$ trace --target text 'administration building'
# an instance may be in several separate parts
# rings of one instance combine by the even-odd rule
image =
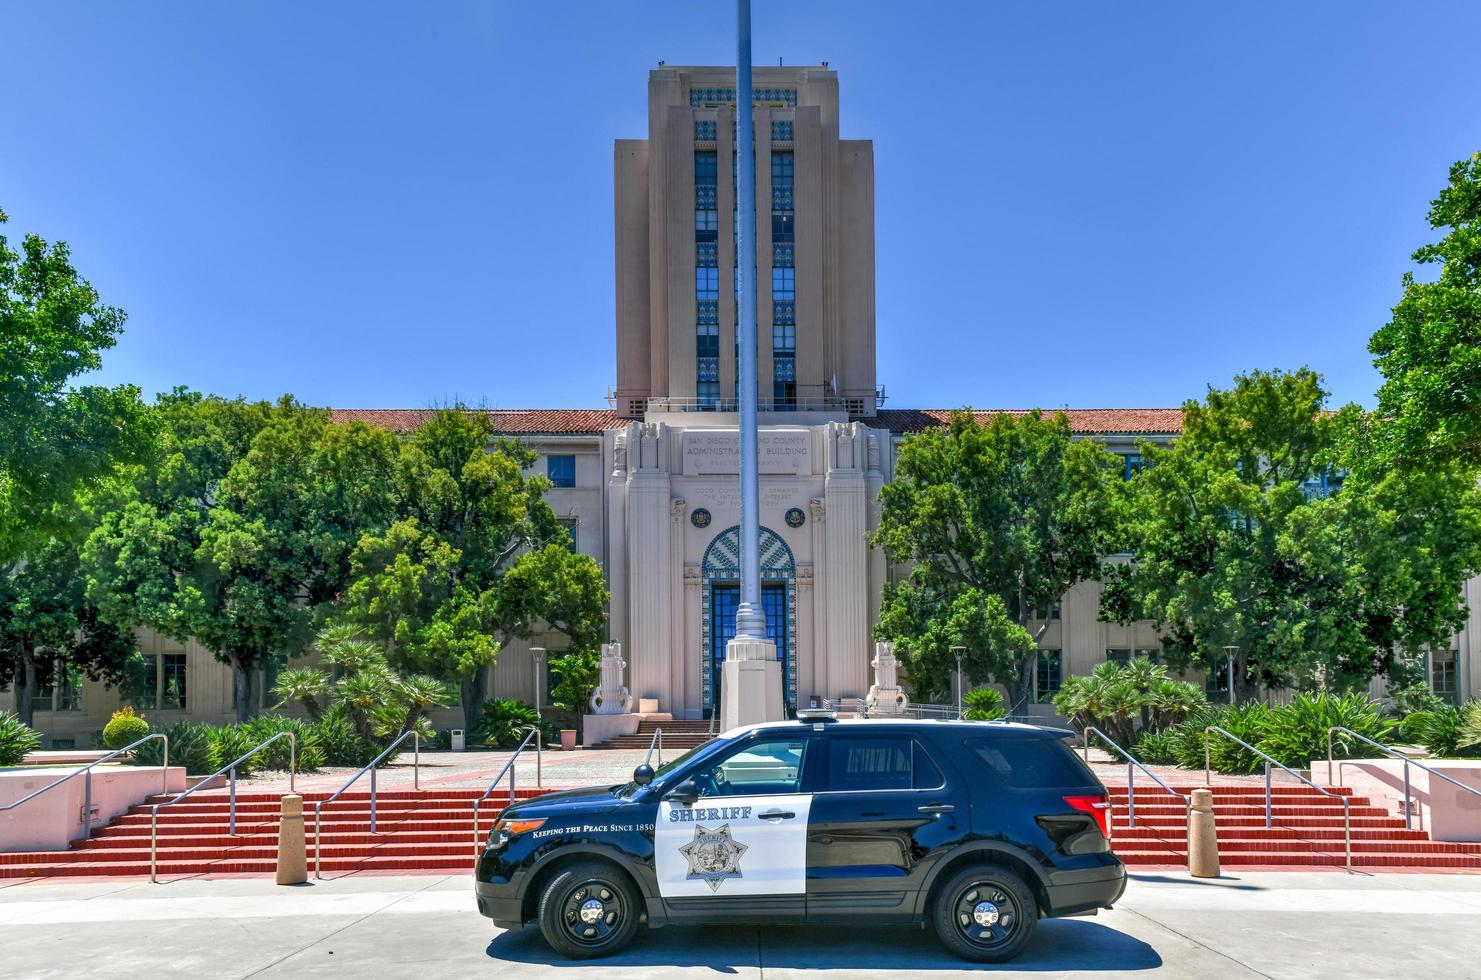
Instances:
[[[663,67],[649,73],[649,139],[615,142],[616,294],[616,384],[607,410],[491,410],[497,432],[520,439],[540,454],[538,469],[553,481],[548,500],[569,527],[575,547],[603,564],[611,590],[610,639],[623,645],[629,691],[679,718],[706,717],[717,703],[718,665],[733,630],[739,580],[735,312],[734,68]],[[879,490],[892,476],[900,439],[946,422],[948,410],[884,409],[875,366],[873,157],[871,141],[839,139],[838,76],[826,67],[754,69],[757,203],[757,252],[763,605],[783,667],[784,699],[793,707],[817,698],[862,697],[870,687],[871,634],[890,567],[866,541],[880,519]],[[1073,587],[1049,616],[1027,714],[1053,714],[1049,701],[1065,677],[1160,646],[1150,622],[1121,626],[1100,621],[1098,582]],[[194,643],[182,645],[147,632],[140,637],[157,695],[139,706],[157,727],[184,718],[220,723],[231,715],[230,672]],[[120,701],[116,692],[85,682],[44,692],[35,718],[54,743],[85,745]],[[1068,410],[1072,430],[1134,460],[1137,439],[1166,442],[1182,428],[1178,409]],[[1437,653],[1428,668],[1434,688],[1451,698],[1475,696],[1481,669],[1481,579],[1467,584],[1472,619],[1453,650]],[[530,647],[561,648],[563,637],[546,633],[504,648],[484,681],[490,694],[531,700],[536,687]],[[429,416],[424,410],[336,410],[335,415],[407,432]],[[437,725],[459,724],[455,712],[441,712]],[[1209,679],[1216,698],[1225,678]]]

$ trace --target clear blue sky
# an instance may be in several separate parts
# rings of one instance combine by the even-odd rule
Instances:
[[[456,396],[497,406],[600,406],[613,378],[612,139],[645,136],[646,72],[662,58],[675,65],[733,62],[733,5],[727,0],[514,3],[2,2],[5,120],[0,132],[0,198],[13,240],[26,230],[70,242],[80,269],[131,318],[101,379],[266,398],[289,390],[314,405],[415,408]],[[895,407],[1171,406],[1248,368],[1314,366],[1338,398],[1371,404],[1377,381],[1365,343],[1397,297],[1410,251],[1430,238],[1423,216],[1452,162],[1481,148],[1478,3],[885,3],[754,1],[757,64],[830,62],[840,75],[843,135],[876,142],[878,375]]]

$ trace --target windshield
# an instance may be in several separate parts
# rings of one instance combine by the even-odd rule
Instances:
[[[661,782],[664,778],[680,768],[700,759],[729,744],[720,739],[712,739],[711,741],[690,750],[661,766],[655,771],[654,784]],[[630,781],[616,790],[617,795],[625,798],[630,797],[643,787],[634,781]]]

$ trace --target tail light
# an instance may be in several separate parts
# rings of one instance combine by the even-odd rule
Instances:
[[[1103,837],[1109,840],[1111,836],[1110,827],[1110,804],[1107,795],[1079,795],[1063,797],[1065,803],[1077,811],[1090,814],[1098,826]]]

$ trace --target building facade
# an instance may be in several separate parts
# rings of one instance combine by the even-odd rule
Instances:
[[[735,308],[734,69],[661,67],[649,74],[649,136],[615,143],[616,382],[608,410],[490,410],[497,433],[521,440],[539,454],[536,469],[552,479],[548,501],[571,531],[573,546],[603,565],[610,590],[609,639],[623,645],[630,693],[679,718],[708,718],[718,703],[719,663],[734,629],[739,587]],[[868,542],[880,519],[879,491],[891,479],[901,440],[947,421],[948,410],[886,409],[875,371],[873,161],[870,141],[840,139],[837,73],[823,67],[755,69],[756,201],[771,212],[757,220],[762,596],[768,631],[783,664],[784,699],[793,708],[816,699],[863,697],[871,684],[872,633],[885,584],[898,574]],[[1083,582],[1071,589],[1047,616],[1030,704],[1014,706],[1023,715],[1053,716],[1050,700],[1064,678],[1161,647],[1150,622],[1122,626],[1100,620],[1100,583]],[[155,703],[142,706],[155,722],[228,720],[232,708],[229,670],[193,644],[182,645],[145,633],[140,644],[155,666]],[[1097,439],[1135,466],[1138,441],[1169,442],[1182,429],[1179,409],[1085,409],[1066,412],[1075,437]],[[53,744],[87,744],[119,702],[116,692],[81,681],[43,693],[36,719]],[[1481,695],[1481,583],[1480,578],[1465,586],[1471,617],[1450,651],[1437,651],[1425,668],[1435,691],[1455,700]],[[538,687],[531,647],[562,648],[564,638],[548,633],[504,648],[483,680],[489,695],[532,699]],[[429,417],[422,410],[336,410],[333,416],[407,432]],[[459,723],[450,711],[434,719],[441,728]],[[1207,678],[1214,699],[1228,679]]]

